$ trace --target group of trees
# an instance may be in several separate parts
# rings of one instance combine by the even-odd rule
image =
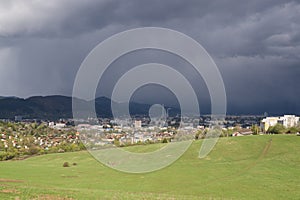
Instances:
[[[276,134],[294,134],[298,132],[300,132],[300,125],[299,125],[292,127],[287,128],[285,127],[281,124],[278,123],[274,126],[270,126],[267,131],[267,133]]]
[[[195,137],[196,140],[200,139],[204,139],[208,133],[212,138],[212,136],[215,137],[215,136],[220,137],[227,137],[232,135],[233,131],[234,130],[226,130],[219,128],[211,129],[211,130],[207,128],[203,129],[201,129],[196,132]]]

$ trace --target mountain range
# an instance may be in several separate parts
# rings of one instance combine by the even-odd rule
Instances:
[[[10,97],[4,97],[0,96],[0,119],[13,119],[17,116],[21,116],[26,119],[45,119],[54,120],[64,118],[73,118],[72,107],[72,97],[57,95],[52,96],[35,96],[27,98],[21,98],[12,96]],[[227,107],[227,114],[232,115],[261,115],[265,112],[272,115],[295,114],[300,116],[300,106],[287,103],[283,106],[279,106],[276,104],[265,104],[265,102],[261,102],[260,104],[248,105],[240,102],[236,103],[228,102]],[[112,117],[111,104],[114,103],[118,108],[123,103],[118,103],[111,101],[111,99],[104,97],[99,97],[95,99],[95,108],[98,117]],[[149,109],[152,105],[133,102],[130,102],[129,106],[131,115],[148,115]],[[171,108],[169,114],[171,116],[175,116],[176,114],[180,114],[180,108],[175,106],[167,106],[164,108]],[[201,114],[210,114],[210,104],[204,104],[201,108]],[[83,111],[85,106],[87,101],[76,99],[76,102],[81,103],[78,105],[83,105]]]
[[[73,118],[72,109],[72,97],[56,95],[52,96],[35,96],[24,99],[25,98],[11,97],[0,97],[0,119],[13,119],[17,116],[21,116],[27,119],[49,119],[54,120],[64,118]],[[111,107],[111,103],[120,104],[113,102],[108,98],[104,97],[99,97],[95,99],[95,106],[96,112],[98,117],[112,117]],[[129,106],[130,110],[130,114],[135,115],[143,115],[148,114],[151,105],[132,102],[130,102]],[[83,105],[88,102],[84,100],[76,99],[76,101]],[[170,114],[174,114],[179,112],[178,108],[173,108]]]

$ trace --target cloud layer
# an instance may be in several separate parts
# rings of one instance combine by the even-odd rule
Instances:
[[[299,93],[300,73],[300,5],[299,1],[273,0],[261,0],[246,1],[230,0],[222,1],[172,0],[160,1],[156,0],[148,1],[133,0],[129,1],[113,0],[89,0],[85,1],[77,0],[55,0],[51,1],[33,0],[24,1],[20,0],[1,1],[0,6],[0,96],[11,95],[25,97],[35,95],[60,94],[71,95],[74,78],[81,63],[90,50],[100,42],[115,33],[135,27],[152,26],[166,27],[180,31],[192,37],[205,47],[217,64],[223,76],[229,104],[254,108],[260,111],[274,111],[274,107],[280,106],[284,109],[300,113]],[[164,59],[156,53],[151,59],[156,59],[162,62],[171,63],[171,58]],[[206,88],[201,81],[200,88]],[[194,85],[199,84],[194,80]],[[150,60],[145,56],[145,60]]]

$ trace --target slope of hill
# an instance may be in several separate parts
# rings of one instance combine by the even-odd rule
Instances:
[[[300,150],[300,137],[293,135],[259,135],[253,136],[221,138],[211,153],[205,159],[199,159],[198,154],[202,140],[194,142],[181,158],[171,165],[161,170],[144,174],[131,174],[119,172],[109,168],[98,162],[86,151],[60,154],[51,154],[33,157],[22,161],[8,161],[0,163],[0,199],[230,199],[234,200],[247,199],[300,199],[300,172],[299,168],[300,158],[298,154]],[[162,143],[152,145],[146,145],[127,147],[129,151],[140,152],[152,151],[162,147]],[[71,167],[63,167],[63,162],[69,162]]]

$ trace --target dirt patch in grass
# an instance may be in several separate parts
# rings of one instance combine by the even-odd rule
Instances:
[[[22,180],[8,179],[1,179],[0,177],[0,182],[17,182],[15,183],[20,182],[25,182]]]
[[[2,189],[4,190],[0,190],[1,193],[4,193],[13,194],[11,193],[15,194],[19,194],[20,192],[14,189]]]
[[[71,176],[67,176],[63,175],[60,177],[65,178],[77,178],[80,177],[75,175]]]
[[[73,200],[73,199],[68,197],[64,197],[53,195],[40,195],[37,197],[33,199],[36,200]]]

